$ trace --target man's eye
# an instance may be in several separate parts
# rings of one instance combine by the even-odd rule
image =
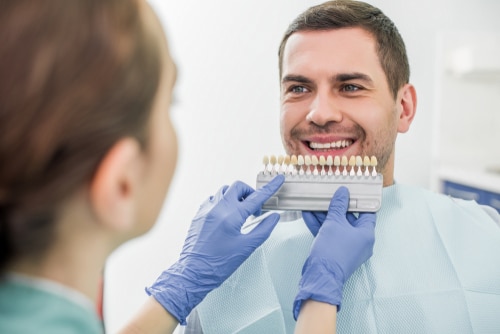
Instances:
[[[308,92],[308,89],[303,86],[294,86],[290,88],[290,91],[294,93],[303,93]]]
[[[352,92],[360,90],[360,87],[352,84],[347,84],[343,86],[342,90],[348,92]]]

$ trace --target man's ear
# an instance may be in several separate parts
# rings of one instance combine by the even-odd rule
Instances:
[[[131,228],[134,224],[136,217],[137,194],[140,183],[142,163],[140,144],[136,140],[131,138],[124,138],[114,144],[102,160],[99,165],[90,186],[90,201],[94,215],[99,223],[106,227],[114,230],[125,231]]]
[[[408,131],[416,112],[417,103],[417,99],[415,87],[411,84],[407,84],[398,92],[398,110],[399,114],[398,125],[398,133],[404,133]]]

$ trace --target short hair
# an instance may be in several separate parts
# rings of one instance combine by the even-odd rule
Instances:
[[[410,72],[408,59],[404,42],[398,30],[393,22],[379,9],[365,2],[352,0],[336,0],[326,2],[322,4],[311,7],[301,14],[290,24],[283,37],[279,49],[279,74],[281,79],[283,60],[283,54],[288,38],[294,33],[301,31],[315,31],[357,27],[364,29],[373,35],[376,41],[377,54],[388,81],[389,86],[395,98],[399,89],[405,84],[409,82]]]

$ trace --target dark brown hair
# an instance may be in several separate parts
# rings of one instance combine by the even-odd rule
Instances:
[[[289,26],[285,33],[279,48],[279,70],[281,79],[282,71],[283,53],[288,39],[293,33],[301,31],[328,30],[355,27],[359,27],[366,30],[373,35],[376,41],[378,54],[381,65],[386,75],[389,86],[395,98],[398,91],[404,84],[409,83],[410,70],[404,42],[395,25],[381,10],[371,5],[364,2],[352,0],[337,0],[327,2],[310,8],[296,18]]]
[[[102,158],[119,139],[129,136],[135,137],[144,147],[147,143],[147,123],[159,83],[161,70],[160,57],[157,41],[144,25],[138,0],[54,0],[48,1],[9,0],[0,2],[0,246],[0,273],[11,259],[42,254],[54,239],[54,223],[59,205],[66,198],[88,184]]]

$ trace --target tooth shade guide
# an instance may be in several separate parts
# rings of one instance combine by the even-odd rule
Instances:
[[[304,159],[305,158],[301,155],[299,155],[298,158],[298,164],[299,166],[303,166],[305,162]]]
[[[310,167],[312,163],[311,156],[307,155],[306,154],[304,158],[306,169],[306,175],[310,175],[311,173]]]
[[[366,173],[361,176],[345,176],[341,175],[337,176],[315,175],[294,175],[286,174],[284,185],[265,203],[261,206],[265,210],[292,210],[323,211],[327,210],[330,204],[332,193],[341,186],[345,186],[350,190],[349,212],[376,212],[380,207],[382,197],[383,177],[380,173],[372,177]],[[342,157],[338,157],[339,168],[345,168],[348,172],[354,167],[358,172],[360,167],[364,173],[372,168],[370,158],[370,166],[365,166],[366,158],[362,158],[362,166],[359,165],[360,157],[354,157],[355,161],[354,166],[349,166],[349,158],[345,157],[347,163],[344,167],[341,164]],[[272,174],[258,173],[257,178],[257,189],[268,183],[274,177]],[[328,164],[328,157],[322,158],[318,154],[318,169]],[[316,166],[311,166],[313,160],[310,155],[307,159],[307,165],[311,170]],[[298,166],[298,156],[297,159],[297,164],[292,165],[292,157],[289,166]],[[335,160],[335,156],[331,156],[330,161]],[[303,156],[302,166],[306,163]]]
[[[311,164],[313,167],[313,171],[311,172],[315,175],[319,175],[317,167],[319,165],[319,161],[317,156],[313,155],[312,157],[311,155]]]
[[[333,159],[333,164],[335,167],[335,174],[336,176],[340,175],[340,170],[341,160],[339,156],[335,156]]]
[[[269,163],[269,158],[266,154],[262,160],[262,164],[264,165],[264,172],[267,172],[267,166]]]
[[[324,156],[320,156],[319,161],[320,167],[321,165],[321,170],[320,174],[323,175],[327,174],[326,173],[325,168],[326,160]]]
[[[346,156],[342,156],[340,162],[341,169],[342,171],[342,175],[346,176],[348,175],[347,170],[348,160]]]
[[[341,156],[291,155],[271,155],[269,156],[264,156],[262,160],[263,166],[263,174],[275,174],[298,175],[331,176],[343,176],[352,178],[369,177],[376,177],[378,174],[375,168],[377,164],[376,157],[360,156]]]
[[[283,167],[284,157],[283,155],[279,155],[277,158],[277,169],[278,173],[281,173],[283,171]]]
[[[270,171],[271,173],[275,173],[275,166],[277,161],[276,160],[276,156],[272,155],[270,155],[269,159],[269,163]]]
[[[290,168],[291,166],[290,161],[290,157],[289,155],[285,155],[283,160],[282,167],[282,173],[289,174],[290,172]]]
[[[369,157],[367,156],[365,156],[363,161],[364,169],[364,174],[365,176],[369,176],[370,174],[370,170],[371,162]]]
[[[354,168],[356,164],[356,158],[355,156],[351,156],[349,160],[350,173],[349,174],[350,176],[354,176],[355,174]]]
[[[268,156],[267,155],[263,157],[263,161],[262,161],[264,168],[263,170],[264,174],[270,173],[269,172],[269,163],[270,161]]]
[[[296,155],[292,155],[290,159],[290,168],[292,175],[296,175],[297,173],[297,163],[298,165],[297,157]]]
[[[275,165],[277,161],[277,159],[275,155],[271,155],[269,160],[272,165]]]
[[[334,160],[332,156],[328,156],[326,159],[326,163],[328,167],[328,175],[333,175],[332,164],[333,166]]]
[[[297,163],[299,167],[299,175],[303,175],[304,173],[303,164],[304,166],[305,160],[304,162],[304,157],[302,155],[298,155],[298,163]]]
[[[356,156],[356,167],[357,169],[356,174],[357,176],[361,176],[363,175],[362,172],[363,160],[361,156]]]
[[[374,176],[374,177],[378,174],[376,170],[377,163],[378,165],[377,158],[374,156],[372,156],[370,162],[370,163],[372,167],[372,176]]]

